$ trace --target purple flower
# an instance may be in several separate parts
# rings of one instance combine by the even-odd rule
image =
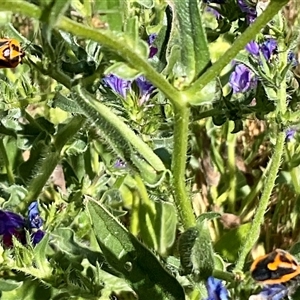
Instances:
[[[110,87],[114,92],[118,94],[124,98],[126,98],[127,92],[129,89],[130,91],[133,81],[120,78],[113,74],[111,74],[106,76],[103,80],[106,86]],[[147,81],[144,76],[140,76],[134,80],[139,90],[139,101],[140,105],[147,101],[155,88],[151,82]],[[148,38],[148,42],[150,50],[149,58],[152,58],[157,52],[157,48],[153,44],[158,34],[151,34]]]
[[[12,212],[0,210],[0,234],[2,237],[2,242],[4,246],[8,248],[12,246],[13,245],[12,238],[14,235],[21,243],[25,243],[26,239],[24,229],[26,223],[24,218],[19,215]]]
[[[235,67],[235,71],[231,74],[229,81],[229,84],[232,88],[234,93],[245,92],[252,88],[256,87],[256,80],[253,73],[252,74],[251,70],[242,64],[240,64]]]
[[[148,38],[148,42],[147,40],[149,47],[150,51],[149,52],[149,58],[151,58],[158,52],[158,48],[153,45],[154,42],[157,36],[157,34],[153,33],[154,34],[150,34]]]
[[[2,244],[7,248],[13,247],[13,236],[19,240],[22,244],[26,245],[26,234],[25,230],[29,230],[32,235],[32,241],[34,245],[38,243],[42,238],[44,236],[44,232],[40,230],[41,225],[43,224],[43,220],[40,218],[38,210],[38,205],[36,201],[31,203],[28,209],[28,223],[24,218],[18,214],[8,211],[0,210],[0,236],[2,236]],[[35,230],[38,229],[38,231]]]
[[[250,41],[246,46],[246,50],[251,54],[255,56],[259,56],[259,54],[260,48],[258,43],[254,41]]]
[[[155,88],[152,84],[151,82],[147,81],[145,77],[142,75],[136,79],[136,83],[139,89],[139,96],[140,96],[139,100],[139,104],[141,105],[148,100],[151,94],[154,90]]]
[[[294,128],[290,128],[286,130],[286,142],[290,142],[294,137],[296,133],[296,129]]]
[[[248,2],[245,0],[238,0],[238,4],[242,12],[246,13],[246,19],[248,24],[253,23],[257,16],[257,13],[255,7],[250,6]]]
[[[275,284],[273,285],[268,285],[264,286],[264,287],[258,295],[252,296],[248,299],[250,300],[253,299],[257,299],[259,296],[259,299],[264,300],[279,300],[284,298],[288,294],[288,290],[286,286],[281,284]]]
[[[277,51],[277,41],[275,39],[269,38],[271,39],[267,39],[260,47],[262,53],[267,61],[269,61],[272,55],[276,53]]]
[[[269,61],[273,55],[277,53],[277,42],[275,39],[271,38],[269,39],[268,39],[261,44],[256,43],[258,42],[253,41],[249,42],[246,47],[246,50],[252,55],[258,58],[260,57],[260,53],[262,54],[267,61]]]
[[[210,276],[207,281],[206,286],[208,294],[208,298],[204,299],[207,300],[228,300],[228,293],[227,289],[223,286],[222,281],[211,276]]]
[[[123,79],[113,74],[108,74],[103,80],[105,84],[111,88],[114,92],[118,94],[124,98],[126,98],[127,91],[131,88],[132,81]]]
[[[117,159],[117,160],[114,165],[114,167],[118,169],[122,169],[126,167],[126,162],[121,159]]]

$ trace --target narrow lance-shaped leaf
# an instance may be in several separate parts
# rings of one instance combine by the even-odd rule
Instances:
[[[115,270],[119,272],[131,283],[132,287],[136,292],[140,299],[151,299],[162,300],[166,299],[173,300],[185,300],[183,289],[174,277],[164,269],[153,253],[143,245],[117,221],[117,219],[107,211],[107,209],[93,199],[89,198],[86,205],[89,214],[92,222],[94,233],[104,255],[108,262]]]
[[[189,85],[193,80],[197,79],[200,74],[208,65],[210,61],[210,56],[206,36],[202,22],[199,6],[199,1],[195,0],[181,1],[183,0],[169,0],[168,2],[173,11],[173,23],[177,26],[172,31],[171,44],[177,45],[176,40],[180,39],[180,57],[175,72],[177,76],[185,77],[185,85]],[[178,34],[174,34],[177,30]]]

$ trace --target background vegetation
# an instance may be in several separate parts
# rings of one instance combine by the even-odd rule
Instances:
[[[250,278],[249,269],[253,258],[277,248],[289,249],[293,246],[292,253],[298,254],[300,195],[299,173],[300,155],[298,128],[299,110],[298,66],[288,60],[288,54],[298,52],[297,1],[272,0],[265,10],[264,1],[243,1],[258,14],[250,24],[249,15],[235,0],[203,2],[192,0],[70,0],[66,1],[36,0],[0,0],[0,25],[3,38],[20,40],[26,54],[22,64],[13,69],[3,68],[0,73],[0,161],[1,209],[26,216],[29,204],[38,199],[45,237],[34,247],[27,233],[27,242],[23,242],[14,234],[13,247],[0,246],[0,287],[2,299],[207,299],[205,283],[209,275],[225,280],[232,299],[247,299],[258,290],[258,285]],[[256,86],[237,94],[232,88],[233,60],[250,68],[257,80]],[[276,39],[277,47],[270,60],[251,57],[244,48],[252,39],[260,43],[270,38]]]

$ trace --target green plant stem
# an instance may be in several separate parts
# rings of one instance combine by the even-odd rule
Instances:
[[[278,12],[289,0],[272,0],[269,4],[266,9],[244,32],[222,56],[203,75],[188,89],[184,92],[188,95],[193,99],[197,96],[197,93],[201,91],[206,85],[217,77],[226,65],[230,63],[241,50],[243,50],[247,43],[254,39],[257,34]]]
[[[14,175],[11,164],[8,157],[6,149],[4,143],[3,138],[1,138],[0,141],[0,152],[2,157],[4,161],[7,174],[9,184],[11,185],[15,183],[14,176]]]
[[[299,178],[299,174],[298,167],[294,167],[296,168],[292,168],[291,171],[290,171],[293,184],[293,186],[297,195],[300,195],[300,191]]]
[[[18,208],[22,211],[26,209],[30,202],[36,199],[39,195],[61,158],[61,151],[63,147],[82,127],[85,122],[85,118],[81,116],[76,116],[54,137],[54,141],[49,147],[47,153],[47,157],[43,161],[39,168],[43,172],[38,173],[35,178],[33,178],[29,184],[28,189],[28,193]]]
[[[186,107],[175,107],[174,111],[175,115],[174,120],[175,120],[174,127],[174,144],[172,160],[173,185],[174,191],[175,204],[184,229],[194,226],[196,222],[191,203],[191,199],[187,195],[185,180],[185,175],[187,156],[188,135],[189,117],[190,113],[190,109],[187,105]]]
[[[263,223],[265,214],[268,204],[270,196],[274,187],[277,174],[279,170],[284,149],[286,134],[282,125],[283,119],[282,117],[287,110],[286,79],[285,76],[281,81],[279,90],[277,92],[277,97],[278,99],[276,111],[276,119],[279,123],[277,127],[278,132],[273,156],[266,169],[270,167],[260,201],[249,232],[241,249],[239,257],[234,271],[238,272],[242,271],[245,261],[247,255],[259,237],[261,224]],[[281,68],[284,69],[287,62],[287,54],[283,36],[281,33],[278,39],[278,46],[279,60],[282,64]],[[272,0],[266,11],[271,6],[270,10],[276,7],[278,8],[284,4],[284,1]],[[282,17],[279,15],[279,22]]]
[[[213,277],[224,280],[225,281],[228,283],[229,282],[233,283],[236,282],[235,275],[229,272],[225,272],[220,270],[214,270],[213,273]]]
[[[286,113],[287,109],[287,97],[286,92],[287,86],[285,78],[283,79],[280,85],[280,88],[277,95],[278,97],[278,101],[276,109],[276,115],[278,119],[281,123],[282,122],[284,118],[281,117]],[[283,37],[279,37],[278,40],[278,59],[282,64],[281,70],[285,68],[287,63],[287,51],[285,43]]]
[[[229,191],[228,192],[228,202],[231,213],[235,213],[236,211],[235,204],[236,196],[237,182],[236,173],[237,175],[236,168],[236,141],[237,135],[231,133],[231,129],[228,121],[227,130],[227,155],[228,159],[227,160],[228,178],[229,182],[228,187]]]
[[[285,140],[285,133],[281,131],[278,135],[274,152],[272,159],[269,163],[270,165],[269,174],[267,175],[265,184],[261,199],[259,201],[258,207],[248,234],[246,236],[242,247],[240,253],[234,272],[242,272],[243,268],[247,255],[254,245],[259,237],[261,224],[263,224],[264,219],[264,215],[266,211],[268,205],[269,199],[273,189],[278,171],[281,164],[281,160],[283,152]]]

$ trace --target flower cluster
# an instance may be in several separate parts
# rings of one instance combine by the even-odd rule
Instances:
[[[24,245],[27,243],[26,238],[26,229],[30,232],[33,246],[40,242],[44,235],[44,233],[41,229],[43,222],[39,214],[38,207],[38,203],[35,201],[30,204],[28,208],[28,216],[27,220],[18,214],[8,211],[0,210],[0,236],[2,236],[2,243],[4,247],[9,248],[13,246],[13,236],[20,241]]]
[[[127,92],[131,90],[133,82],[132,80],[123,79],[113,74],[108,74],[103,80],[104,84],[109,87],[117,94],[124,98],[127,96]],[[138,88],[139,92],[139,104],[141,105],[147,101],[152,93],[155,89],[151,82],[149,82],[142,74],[134,81]],[[153,44],[157,35],[152,33],[148,38],[149,52],[149,58],[152,58],[156,54],[158,50]]]
[[[257,79],[252,71],[247,67],[243,64],[237,64],[234,71],[231,75],[229,80],[229,84],[232,88],[234,93],[243,93],[247,91],[256,87],[257,83]],[[252,57],[260,63],[261,55],[268,63],[277,52],[277,41],[271,38],[266,40],[260,44],[254,41],[249,42],[246,47],[246,49]]]
[[[266,61],[270,61],[273,55],[277,54],[277,42],[275,39],[271,38],[267,39],[262,43],[260,44],[254,41],[249,42],[246,47],[246,50],[254,57],[258,59],[260,58],[260,54],[262,54]]]

